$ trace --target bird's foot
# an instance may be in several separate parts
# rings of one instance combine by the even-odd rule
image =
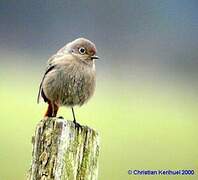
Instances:
[[[75,128],[79,129],[80,127],[81,129],[81,125],[79,123],[78,124],[76,120],[73,120],[74,125],[75,123]]]

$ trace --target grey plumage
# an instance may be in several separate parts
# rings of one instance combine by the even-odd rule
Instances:
[[[40,85],[38,97],[38,102],[41,95],[45,101],[50,102],[56,105],[57,107],[62,106],[67,106],[72,107],[77,105],[81,106],[82,105],[89,100],[89,98],[93,95],[95,88],[95,65],[94,60],[97,59],[96,52],[96,48],[94,44],[90,41],[83,38],[79,38],[72,42],[67,44],[48,60],[47,68],[43,78]],[[79,49],[83,47],[85,49]]]

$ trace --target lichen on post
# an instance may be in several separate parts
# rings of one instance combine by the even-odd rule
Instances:
[[[33,147],[32,162],[31,167],[29,171],[28,178],[30,180],[93,180],[97,180],[98,172],[99,141],[98,133],[94,130],[86,126],[77,126],[71,121],[66,121],[62,119],[58,118],[46,118],[41,120],[36,129],[35,135],[33,139]]]

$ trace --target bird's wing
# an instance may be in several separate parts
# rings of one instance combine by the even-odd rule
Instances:
[[[47,67],[43,77],[40,84],[39,89],[38,95],[37,98],[37,103],[39,103],[40,97],[41,96],[45,99],[47,98],[42,96],[45,96],[43,92],[41,91],[43,91],[42,88],[43,82],[46,76],[50,71],[54,69],[56,65],[52,64],[49,64]]]
[[[64,54],[58,53],[54,55],[50,58],[49,58],[47,67],[43,77],[40,84],[39,89],[39,90],[37,98],[37,103],[39,103],[40,97],[41,95],[46,103],[47,99],[44,93],[42,88],[43,82],[46,76],[50,71],[59,66],[60,66],[60,62],[61,62],[63,58],[66,59],[68,59],[64,57],[67,57],[62,55]]]
[[[56,65],[55,61],[57,57],[57,54],[54,55],[50,58],[48,60],[47,67],[45,71],[44,75],[41,81],[39,88],[39,90],[37,98],[37,103],[39,103],[40,97],[41,95],[44,99],[44,101],[47,101],[47,99],[44,93],[42,88],[43,82],[47,74],[56,67]]]

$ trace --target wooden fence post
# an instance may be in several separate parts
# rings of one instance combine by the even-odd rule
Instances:
[[[58,118],[46,118],[41,120],[37,126],[35,134],[33,138],[33,144],[32,163],[29,172],[28,176],[28,180],[97,180],[98,174],[98,168],[99,146],[99,137],[97,132],[87,126],[83,126],[75,127],[75,125],[72,121],[68,121]]]

